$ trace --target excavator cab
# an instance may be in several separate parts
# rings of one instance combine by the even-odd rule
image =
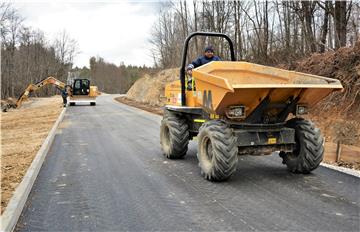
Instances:
[[[90,91],[90,80],[86,79],[76,79],[74,80],[73,89],[73,95],[88,95]]]
[[[89,103],[93,106],[96,105],[96,98],[99,94],[98,90],[96,86],[92,86],[90,85],[90,81],[89,79],[85,79],[77,78],[79,79],[74,79],[72,87],[72,94],[70,95],[70,99],[69,103],[71,107],[78,103]]]

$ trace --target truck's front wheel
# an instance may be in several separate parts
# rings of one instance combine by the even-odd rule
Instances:
[[[323,159],[324,148],[323,145],[323,137],[322,137],[319,129],[315,127],[313,123],[309,121],[299,118],[295,118],[287,121],[287,127],[295,129],[296,148],[293,152],[289,153],[280,152],[280,155],[283,159],[283,163],[285,163],[290,171],[296,173],[309,173],[313,170],[317,168]]]
[[[179,158],[185,156],[188,149],[189,137],[188,125],[184,119],[174,114],[167,113],[161,122],[160,133],[160,141],[161,147],[165,156],[170,159],[174,159]]]
[[[220,121],[216,120],[207,122],[202,125],[199,131],[198,140],[198,151],[197,155],[201,172],[205,179],[213,181],[222,181],[228,179],[236,170],[238,158],[238,149],[236,139],[233,134],[230,128],[224,123]]]

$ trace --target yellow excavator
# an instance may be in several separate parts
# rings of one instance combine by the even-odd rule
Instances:
[[[44,86],[49,85],[53,85],[62,92],[62,96],[69,96],[70,98],[69,104],[72,106],[76,104],[76,102],[88,102],[92,105],[96,105],[96,97],[100,94],[98,90],[97,86],[90,86],[90,80],[86,79],[75,79],[72,86],[71,85],[67,85],[54,77],[50,76],[34,84],[30,84],[22,93],[17,100],[16,103],[9,103],[2,107],[2,111],[5,112],[11,108],[19,108],[22,104],[28,97],[30,93],[39,89]]]

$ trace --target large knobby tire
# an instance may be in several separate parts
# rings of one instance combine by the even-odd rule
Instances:
[[[203,124],[199,130],[198,139],[198,151],[197,155],[201,172],[205,179],[213,181],[222,181],[228,179],[236,170],[238,159],[238,151],[237,142],[235,137],[232,131],[224,122],[217,120],[212,120],[214,121],[209,121]]]
[[[324,140],[318,128],[316,128],[312,122],[299,118],[295,118],[288,121],[286,125],[288,127],[295,129],[296,148],[292,153],[287,153],[281,152],[280,155],[283,159],[283,163],[286,164],[289,170],[294,173],[301,173],[306,174],[317,168],[323,159],[324,148],[323,143]]]
[[[188,149],[189,137],[188,125],[186,122],[186,120],[174,114],[166,113],[161,123],[160,132],[160,142],[162,150],[165,156],[170,159],[176,159],[181,158],[186,155]]]

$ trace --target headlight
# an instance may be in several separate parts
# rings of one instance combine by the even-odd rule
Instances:
[[[246,117],[245,110],[245,106],[241,106],[243,105],[239,106],[231,106],[227,108],[226,112],[225,112],[227,117],[231,119],[242,119]]]
[[[308,113],[308,107],[305,105],[297,105],[296,108],[296,115],[303,115]]]

